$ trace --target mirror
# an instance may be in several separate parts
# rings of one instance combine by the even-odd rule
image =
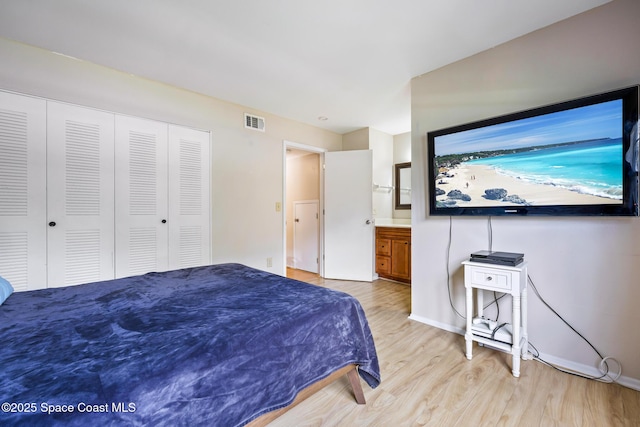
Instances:
[[[395,165],[395,209],[411,209],[411,162],[407,162],[405,163],[400,163]]]

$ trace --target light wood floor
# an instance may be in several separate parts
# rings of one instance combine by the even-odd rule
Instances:
[[[374,390],[362,382],[367,405],[356,405],[346,378],[336,381],[271,423],[269,427],[312,426],[373,426],[396,427],[426,425],[435,426],[640,426],[640,392],[619,385],[596,382],[561,373],[536,361],[521,361],[521,378],[514,378],[509,367],[510,355],[474,345],[474,358],[469,362],[464,355],[464,337],[410,320],[410,286],[382,280],[371,283],[327,280],[303,271],[289,270],[288,275],[296,279],[346,292],[356,297],[365,309],[375,341],[381,368],[382,383]]]

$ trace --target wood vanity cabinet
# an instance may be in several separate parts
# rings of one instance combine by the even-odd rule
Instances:
[[[376,227],[376,272],[380,277],[402,282],[407,283],[411,283],[411,228],[383,227]]]

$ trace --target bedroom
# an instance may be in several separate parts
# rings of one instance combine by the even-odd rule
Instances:
[[[332,150],[342,149],[342,137],[336,133],[193,93],[3,39],[0,43],[3,66],[0,70],[1,88],[159,120],[212,130],[214,143],[213,160],[214,181],[225,183],[212,187],[213,211],[213,257],[214,262],[238,261],[264,269],[266,258],[272,257],[274,266],[284,265],[280,216],[272,206],[282,198],[281,143],[286,139]],[[417,172],[413,184],[415,195],[423,194],[424,140],[426,130],[581,95],[639,83],[640,69],[634,41],[640,38],[635,18],[640,14],[637,1],[618,0],[413,80],[412,85],[412,158]],[[633,219],[529,219],[494,221],[494,248],[524,252],[531,263],[530,272],[543,294],[606,352],[622,362],[628,383],[638,389],[640,378],[640,338],[634,326],[640,324],[633,302],[638,300],[640,223]],[[447,330],[458,330],[463,326],[448,307],[444,261],[448,229],[447,221],[427,219],[423,201],[413,200],[414,258],[425,261],[413,265],[412,316]],[[540,344],[541,351],[580,369],[592,369],[596,358],[531,297],[531,337]],[[454,221],[455,238],[451,265],[453,269],[472,251],[487,247],[487,223],[480,220]],[[266,117],[270,129],[267,134],[249,133],[235,124],[245,111]],[[459,109],[457,113],[435,109],[444,105]],[[486,99],[492,99],[495,105],[480,109]],[[453,278],[460,293],[460,270]],[[459,308],[463,303],[461,293],[456,295]],[[505,77],[517,74],[520,79],[510,80]],[[447,95],[448,103],[440,102]]]

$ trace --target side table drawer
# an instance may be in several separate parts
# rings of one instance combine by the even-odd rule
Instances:
[[[511,275],[507,272],[503,273],[492,270],[486,270],[479,268],[473,268],[471,272],[471,282],[472,286],[487,289],[494,289],[507,292],[512,290]]]

